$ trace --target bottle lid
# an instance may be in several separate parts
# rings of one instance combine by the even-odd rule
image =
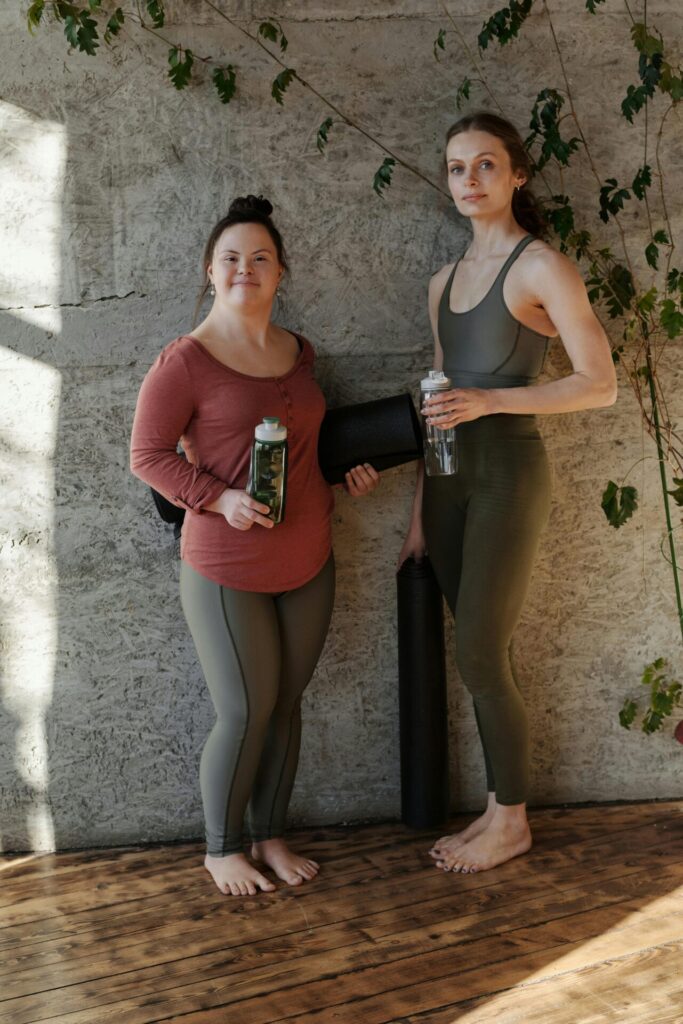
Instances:
[[[264,417],[262,423],[256,426],[255,431],[255,436],[257,440],[268,442],[279,442],[287,439],[287,428],[280,421],[278,417]]]
[[[451,380],[440,370],[430,370],[427,377],[421,380],[421,390],[441,390],[451,388]]]

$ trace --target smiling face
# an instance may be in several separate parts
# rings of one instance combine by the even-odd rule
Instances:
[[[465,216],[491,219],[503,215],[510,210],[515,187],[523,185],[526,180],[524,174],[512,167],[508,152],[503,142],[493,134],[478,130],[467,130],[454,135],[447,144],[446,154],[449,188],[459,212]]]
[[[207,267],[207,274],[216,291],[216,302],[222,305],[256,308],[271,305],[284,269],[279,261],[276,248],[268,230],[260,223],[243,223],[230,226],[221,233],[214,247],[211,263]]]

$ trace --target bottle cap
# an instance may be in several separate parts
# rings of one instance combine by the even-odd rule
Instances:
[[[440,370],[430,370],[427,377],[421,380],[420,385],[422,390],[443,390],[451,387],[451,380]]]
[[[264,417],[262,423],[256,426],[255,431],[255,436],[257,440],[268,442],[279,442],[284,441],[287,437],[287,427],[280,423],[279,417]]]

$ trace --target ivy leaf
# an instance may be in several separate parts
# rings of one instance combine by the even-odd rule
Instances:
[[[542,169],[551,158],[555,158],[560,164],[566,166],[572,153],[578,149],[580,141],[577,137],[567,140],[563,139],[560,132],[560,112],[564,102],[564,97],[555,89],[544,89],[537,95],[532,112],[530,126],[532,133],[525,142],[527,148],[534,144],[540,136],[542,140],[541,154],[537,164],[537,169]]]
[[[103,0],[88,0],[88,5],[91,12],[98,10],[101,6]]]
[[[629,85],[627,89],[627,94],[621,104],[622,115],[631,123],[633,123],[633,117],[644,105],[648,96],[647,90],[643,86],[637,87]]]
[[[222,103],[225,104],[229,103],[234,96],[236,91],[236,73],[232,64],[224,68],[214,68],[212,75],[212,80]]]
[[[316,138],[316,144],[319,151],[323,153],[328,140],[328,134],[333,122],[333,118],[329,117],[323,121],[318,130]]]
[[[652,57],[657,53],[662,51],[663,47],[662,39],[654,36],[649,33],[644,23],[634,23],[631,29],[631,35],[634,45],[639,52],[647,57]]]
[[[589,232],[582,230],[573,233],[568,237],[567,242],[570,247],[574,248],[577,261],[581,260],[585,253],[591,243],[591,236]]]
[[[175,88],[179,90],[184,89],[188,85],[192,75],[193,55],[190,49],[183,50],[181,46],[175,46],[170,49],[168,58],[170,67],[168,73]]]
[[[661,91],[669,94],[675,103],[683,98],[683,78],[679,75],[675,74],[671,66],[668,62],[664,61],[661,66],[661,76],[658,85]]]
[[[546,216],[553,229],[565,243],[569,236],[573,231],[574,227],[574,212],[568,196],[562,195],[552,195],[552,201],[558,205],[554,209],[547,207],[543,210]]]
[[[621,356],[624,351],[624,345],[620,345],[612,350],[612,360],[615,365],[619,363],[621,359]]]
[[[456,95],[456,106],[459,111],[463,103],[470,98],[471,84],[470,78],[465,77],[458,88]]]
[[[89,16],[85,9],[75,14],[67,13],[64,19],[64,31],[70,45],[89,55],[94,56],[99,45],[97,27],[97,22]],[[68,5],[70,9],[74,5]]]
[[[586,0],[586,8],[591,14],[595,14],[597,5],[601,3],[605,2],[605,0]]]
[[[624,202],[630,199],[630,194],[628,190],[624,188],[619,188],[617,178],[606,179],[606,184],[600,188],[600,219],[607,223],[610,215],[616,216],[619,210],[623,209]]]
[[[390,157],[386,157],[374,176],[372,186],[374,190],[380,198],[384,198],[383,191],[390,186],[392,181],[393,169],[396,163],[395,159]]]
[[[502,8],[486,21],[478,37],[478,44],[481,50],[485,50],[493,39],[497,39],[501,47],[517,36],[522,25],[530,13],[533,6],[534,0],[510,0],[509,6]]]
[[[153,26],[156,28],[160,28],[164,26],[165,22],[165,12],[163,0],[146,0],[146,7],[149,14],[152,19]],[[176,86],[176,88],[182,88],[183,86]]]
[[[433,45],[434,58],[438,61],[440,60],[437,50],[438,47],[443,51],[445,51],[445,44],[446,30],[441,29]]]
[[[278,31],[276,26],[271,22],[266,21],[261,23],[258,28],[258,34],[262,36],[269,41],[277,42],[278,36]]]
[[[646,164],[638,170],[632,184],[632,191],[639,200],[643,200],[645,196],[645,190],[652,185],[651,166]]]
[[[683,272],[680,272],[677,268],[672,268],[667,277],[667,291],[674,291],[679,288],[683,293]]]
[[[38,27],[44,12],[45,0],[33,0],[28,9],[27,16],[28,29],[31,34],[33,34],[33,30]]]
[[[283,105],[283,97],[284,93],[292,81],[295,77],[296,73],[294,69],[287,68],[276,77],[272,85],[271,94],[278,104]]]
[[[655,233],[653,237],[655,242],[659,244],[670,244],[669,239],[665,231],[660,229]]]
[[[274,21],[264,21],[259,25],[258,34],[263,36],[267,40],[275,43],[279,40],[281,52],[285,52],[288,46],[288,41],[279,23]]]
[[[659,250],[653,241],[646,246],[645,253],[646,260],[649,266],[656,270],[658,269],[658,264]]]
[[[108,21],[104,35],[104,39],[106,43],[110,43],[112,37],[118,35],[125,19],[122,9],[118,6],[115,10]]]
[[[611,268],[605,280],[605,289],[604,294],[610,318],[615,319],[631,307],[632,301],[635,296],[635,290],[631,273],[626,267],[618,264]]]
[[[619,487],[615,482],[609,481],[602,497],[601,506],[610,525],[617,529],[624,525],[632,516],[637,508],[637,492],[635,488],[630,486]]]
[[[638,310],[647,315],[654,309],[658,292],[657,288],[653,286],[650,290],[643,295],[636,303]]]
[[[667,491],[674,499],[677,505],[683,506],[683,478],[678,478],[674,477],[672,482],[677,486],[672,490]]]
[[[619,712],[619,721],[621,726],[628,730],[634,722],[638,709],[638,705],[633,699],[627,698]]]
[[[675,302],[671,299],[665,299],[662,303],[660,309],[660,321],[662,326],[666,332],[669,339],[674,339],[683,333],[683,314],[677,307]]]

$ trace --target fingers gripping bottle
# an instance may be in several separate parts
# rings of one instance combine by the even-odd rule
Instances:
[[[422,425],[425,471],[428,476],[437,476],[454,475],[457,471],[457,452],[455,427],[444,429],[429,423],[423,413],[421,420]],[[451,381],[442,371],[430,370],[428,376],[421,381],[421,408],[425,406],[427,398],[451,388]]]
[[[284,521],[285,509],[288,448],[287,445],[287,428],[275,417],[264,417],[263,422],[255,427],[255,437],[252,448],[247,493],[258,501],[269,506],[270,510],[269,518],[276,524]]]

